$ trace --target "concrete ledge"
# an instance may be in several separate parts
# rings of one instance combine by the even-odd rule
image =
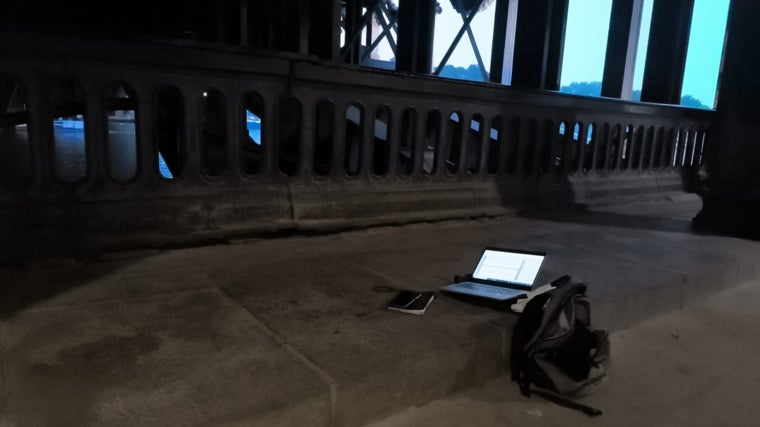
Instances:
[[[555,174],[504,177],[467,175],[456,177],[446,176],[401,178],[390,176],[380,179],[345,181],[340,178],[316,180],[305,177],[288,181],[283,178],[252,180],[237,185],[220,181],[203,190],[189,183],[162,186],[148,198],[136,190],[67,199],[44,197],[13,205],[14,198],[0,202],[0,264],[12,264],[39,257],[70,255],[86,256],[105,251],[172,247],[214,243],[246,236],[298,230],[320,232],[427,221],[510,215],[526,211],[567,209],[579,203],[597,205],[659,199],[681,188],[678,174],[670,171],[656,174],[627,173],[603,175],[592,174],[567,177]]]
[[[565,213],[549,218],[505,218],[377,228],[319,237],[295,237],[163,252],[150,252],[96,262],[57,263],[34,270],[0,272],[4,282],[0,340],[5,390],[0,405],[6,425],[279,426],[360,426],[411,406],[421,405],[505,374],[511,331],[518,316],[439,295],[423,317],[388,311],[385,306],[394,293],[374,291],[377,286],[431,291],[473,268],[484,245],[548,250],[549,255],[539,283],[567,273],[588,282],[595,326],[618,330],[653,315],[695,303],[713,292],[760,277],[759,242],[690,233],[683,201],[658,207],[651,205],[581,213]]]
[[[22,312],[3,324],[4,334],[3,364],[6,377],[6,426],[53,425],[63,426],[258,425],[329,425],[330,403],[328,389],[285,349],[259,331],[247,316],[234,308],[212,288],[175,294],[93,303],[77,307],[63,306]]]
[[[326,373],[336,385],[335,425],[358,425],[411,404],[421,404],[460,389],[474,385],[501,373],[500,356],[504,332],[487,321],[499,316],[439,298],[425,316],[402,315],[385,309],[385,305],[394,293],[379,293],[372,290],[373,286],[394,286],[391,281],[340,257],[318,257],[309,259],[275,262],[247,267],[233,276],[227,271],[212,276],[215,281],[227,280],[222,289],[271,329]]]

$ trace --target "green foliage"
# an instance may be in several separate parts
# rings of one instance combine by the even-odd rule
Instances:
[[[444,66],[440,76],[447,78],[480,82],[483,81],[479,68],[476,64],[472,64],[466,68],[449,65]],[[561,93],[593,97],[599,97],[601,93],[602,82],[598,81],[594,82],[574,82],[559,89]],[[692,108],[705,109],[712,109],[703,103],[692,95],[683,95],[681,101],[681,106]],[[636,90],[632,92],[632,100],[638,102],[641,98],[641,90]]]
[[[712,108],[704,104],[698,99],[691,95],[683,95],[681,99],[681,105],[685,107],[697,108],[702,109],[710,109]]]
[[[472,64],[466,68],[460,67],[456,67],[449,65],[445,65],[439,77],[453,78],[452,79],[466,80],[480,82],[484,82],[479,68],[477,64]]]
[[[574,82],[569,85],[560,87],[560,92],[565,93],[584,96],[599,97],[601,93],[602,82]]]
[[[602,82],[574,82],[560,88],[560,92],[577,95],[595,97],[600,97]],[[712,109],[703,103],[692,95],[683,95],[681,99],[681,106],[702,109]],[[641,98],[641,90],[634,90],[631,99],[638,102]]]

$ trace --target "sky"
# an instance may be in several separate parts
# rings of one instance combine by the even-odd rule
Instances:
[[[612,0],[570,0],[561,79],[561,86],[574,82],[602,81],[606,43]],[[682,94],[693,96],[712,108],[714,102],[724,39],[725,27],[729,0],[695,0],[695,5]],[[463,22],[462,18],[453,8],[450,0],[438,0],[443,12],[436,17],[433,68],[437,67]],[[495,4],[495,0],[486,9],[478,13],[472,23],[471,27],[486,69],[490,69],[491,49]],[[645,0],[634,77],[633,90],[641,89],[651,16],[652,0]],[[459,67],[466,67],[477,62],[468,37],[465,33],[447,63]],[[397,3],[414,0],[396,0]],[[390,52],[389,47],[385,47],[386,52]],[[393,55],[387,53],[382,56]]]
[[[724,43],[729,0],[696,0],[695,5],[683,87],[683,94],[691,94],[709,106],[714,106],[716,91],[716,85],[719,73]]]
[[[704,104],[713,108],[721,59],[729,0],[696,0],[693,15],[682,95],[693,95]],[[611,0],[570,0],[561,83],[563,85],[578,81],[601,81],[603,70]],[[647,48],[652,8],[652,0],[644,0],[644,6],[635,66],[633,90],[641,90]]]
[[[443,12],[436,16],[434,41],[433,62],[433,68],[438,66],[455,36],[463,24],[463,19],[454,9],[450,0],[438,0]],[[496,5],[494,0],[490,6],[478,13],[473,19],[471,26],[472,31],[482,57],[486,70],[490,70],[492,36]],[[467,67],[471,64],[476,64],[476,58],[467,34],[465,33],[447,63],[459,67]]]
[[[593,82],[602,80],[610,15],[612,0],[570,0],[569,4],[561,76],[561,86],[565,86],[573,82]]]

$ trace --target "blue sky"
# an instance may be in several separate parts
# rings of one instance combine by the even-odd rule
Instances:
[[[436,17],[434,42],[433,67],[437,67],[463,23],[461,16],[455,11],[450,0],[438,0],[443,12]],[[495,10],[495,0],[490,6],[475,16],[471,24],[471,28],[486,69],[490,70],[491,48]],[[474,51],[466,33],[460,41],[447,64],[467,68],[471,64],[477,63]]]
[[[608,27],[612,0],[570,0],[561,83],[565,85],[577,81],[601,81],[603,71]],[[725,25],[729,0],[696,0],[682,94],[692,95],[708,106],[713,106],[725,32]],[[437,66],[463,20],[455,13],[449,0],[441,0],[443,13],[436,18],[433,66]],[[495,5],[478,14],[473,21],[472,29],[486,67],[490,67],[490,51]],[[633,88],[640,90],[651,16],[652,0],[645,0]],[[466,35],[459,44],[448,63],[455,66],[466,67],[477,62],[469,41]]]
[[[683,88],[683,95],[692,95],[708,106],[713,107],[723,46],[726,21],[729,0],[696,0],[691,30]],[[562,86],[577,81],[601,81],[603,70],[611,0],[570,0],[562,75]],[[641,89],[653,0],[645,0],[633,86],[634,90]]]
[[[691,94],[709,106],[713,106],[716,90],[716,84],[718,77],[723,49],[726,23],[729,0],[696,0],[692,26],[683,87],[683,94]]]

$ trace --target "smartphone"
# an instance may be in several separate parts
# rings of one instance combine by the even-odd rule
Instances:
[[[411,291],[401,291],[398,295],[391,300],[388,306],[390,309],[391,307],[398,308],[407,308],[421,297],[423,295],[419,292]]]
[[[401,291],[399,294],[390,301],[387,307],[390,310],[419,315],[423,315],[434,298],[434,292]]]

